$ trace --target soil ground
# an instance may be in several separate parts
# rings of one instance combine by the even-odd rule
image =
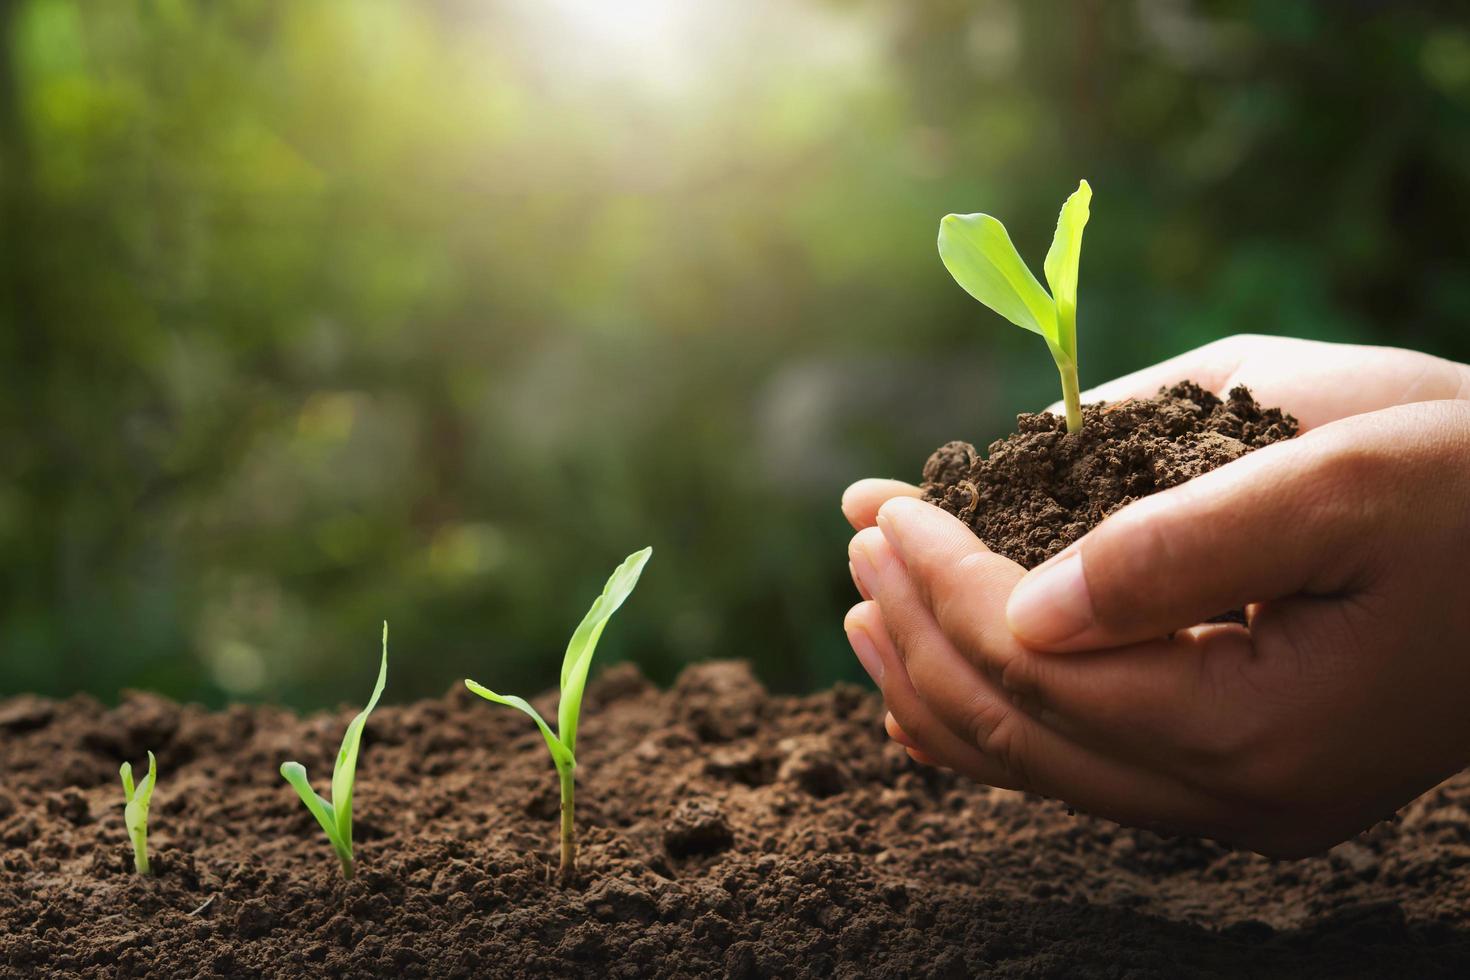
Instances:
[[[1066,811],[1062,806],[919,768],[883,736],[878,696],[847,685],[804,698],[767,695],[741,662],[692,666],[669,692],[653,689],[629,665],[610,668],[593,684],[584,714],[578,799],[584,874],[570,887],[554,882],[557,783],[539,736],[526,718],[455,689],[441,699],[380,708],[368,723],[356,797],[359,876],[344,883],[324,836],[276,769],[288,757],[306,763],[320,788],[353,706],[301,719],[281,709],[236,707],[218,714],[135,693],[111,710],[84,696],[57,703],[25,696],[0,702],[0,975],[11,977],[897,977],[1470,976],[1470,774],[1454,778],[1407,807],[1398,819],[1314,859],[1279,863],[1191,839],[1165,839]],[[161,772],[150,819],[156,877],[132,875],[116,767],[152,748]]]
[[[1063,418],[1049,413],[1019,415],[1016,433],[992,444],[983,458],[969,442],[950,442],[931,455],[923,470],[925,496],[966,522],[988,547],[1030,569],[1041,564],[1132,500],[1172,487],[1257,449],[1297,434],[1297,420],[1277,409],[1262,409],[1243,386],[1233,389],[1225,401],[1188,381],[1160,391],[1156,397],[1084,406],[1082,430],[1068,436]]]

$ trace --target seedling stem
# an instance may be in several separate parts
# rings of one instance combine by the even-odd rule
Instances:
[[[559,872],[564,879],[575,873],[576,859],[576,848],[574,815],[575,779],[575,762],[564,765],[558,764],[561,800],[560,809],[560,857]]]
[[[1080,391],[1078,369],[1075,363],[1060,366],[1060,375],[1063,393],[1068,433],[1078,432],[1082,426],[1082,420],[1080,404]]]

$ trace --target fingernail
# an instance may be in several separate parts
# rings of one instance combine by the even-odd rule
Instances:
[[[884,723],[885,734],[895,742],[907,748],[917,748],[917,745],[898,724],[891,712],[885,716]]]
[[[1076,636],[1093,625],[1093,611],[1079,550],[1056,563],[1039,568],[1021,580],[1012,593],[1007,603],[1007,618],[1012,632],[1023,641],[1043,645],[1061,642]]]
[[[846,632],[854,652],[863,667],[875,684],[881,686],[884,675],[883,662],[874,643],[862,627],[853,627]]]
[[[876,515],[876,524],[894,553],[900,560],[904,560],[903,533],[908,524],[907,518],[913,516],[915,508],[920,508],[924,506],[921,501],[907,497],[896,497],[884,503]]]
[[[849,548],[849,558],[853,576],[861,592],[868,596],[875,595],[874,585],[879,583],[884,570],[879,563],[890,561],[891,549],[882,545],[883,536],[871,528],[855,534]]]

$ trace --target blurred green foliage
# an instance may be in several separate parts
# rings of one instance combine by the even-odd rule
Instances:
[[[1061,199],[1085,176],[1098,192],[1080,281],[1083,386],[1230,332],[1260,331],[1403,345],[1469,357],[1470,28],[1451,6],[1293,0],[1086,2],[931,0],[425,0],[419,3],[15,0],[0,10],[0,691],[147,688],[214,703],[237,697],[317,706],[341,695],[336,679],[372,669],[380,620],[394,626],[397,701],[486,675],[512,690],[553,687],[564,639],[618,557],[651,543],[659,556],[607,650],[663,680],[697,657],[748,656],[774,688],[803,689],[858,676],[839,626],[852,596],[836,499],[848,480],[873,473],[914,478],[930,449],[950,437],[989,441],[1056,392],[1045,350],[977,307],[944,273],[933,244],[940,214],[984,209],[1002,216],[1033,265],[1043,257]]]

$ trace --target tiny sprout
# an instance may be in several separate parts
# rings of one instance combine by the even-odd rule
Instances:
[[[499,694],[469,679],[464,680],[468,689],[489,701],[516,708],[530,716],[541,731],[559,777],[561,794],[560,873],[567,878],[575,872],[576,852],[574,810],[576,736],[582,699],[595,647],[607,622],[632,592],[653,549],[646,548],[629,556],[613,573],[569,641],[561,668],[557,734],[553,732],[537,711],[524,698]]]
[[[1045,259],[1044,272],[1053,294],[1043,289],[1016,250],[1002,222],[987,214],[948,215],[941,219],[938,246],[943,263],[955,280],[973,297],[1014,324],[1044,337],[1061,375],[1068,433],[1079,431],[1082,424],[1078,375],[1076,330],[1077,284],[1082,234],[1090,213],[1091,188],[1084,179],[1061,209],[1053,241]]]
[[[340,861],[344,877],[350,879],[354,876],[352,810],[355,773],[361,738],[368,717],[378,702],[386,684],[388,625],[384,621],[382,635],[382,656],[379,674],[368,704],[350,723],[343,738],[335,764],[331,785],[332,801],[325,800],[312,789],[305,767],[294,761],[284,762],[280,768],[281,774],[296,791],[307,808],[323,828]]]
[[[131,764],[125,761],[119,770],[125,796],[124,820],[133,845],[135,867],[138,874],[147,875],[151,873],[147,849],[147,826],[151,797],[156,784],[157,775],[156,760],[153,753],[148,751],[149,768],[147,774],[135,789]]]

